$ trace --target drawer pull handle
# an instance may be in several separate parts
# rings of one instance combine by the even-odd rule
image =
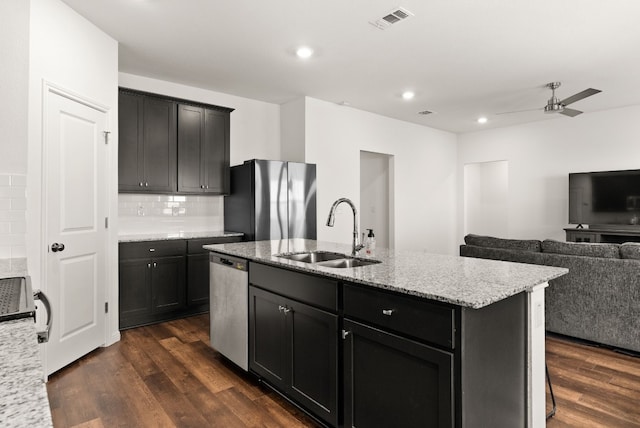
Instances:
[[[342,330],[341,334],[342,338],[342,339],[346,339],[350,334],[351,332],[346,330]]]
[[[279,311],[284,313],[285,314],[289,313],[291,310],[291,309],[286,307],[286,306],[279,305],[278,309]]]
[[[153,248],[149,248],[149,252],[155,252],[155,249]]]
[[[393,314],[394,310],[392,309],[383,309],[382,311],[383,315],[390,316]]]

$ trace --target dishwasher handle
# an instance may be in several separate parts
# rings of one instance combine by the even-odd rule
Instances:
[[[211,252],[210,255],[210,262],[214,264],[225,266],[230,268],[242,271],[248,272],[248,262],[246,259],[242,259],[224,254],[222,254]]]

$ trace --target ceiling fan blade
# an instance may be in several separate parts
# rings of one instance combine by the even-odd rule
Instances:
[[[495,115],[501,115],[526,112],[532,111],[541,110],[540,108],[533,108],[531,109],[520,110],[514,111],[509,111],[505,112],[495,113]]]
[[[561,111],[557,113],[562,114],[570,117],[574,117],[583,113],[582,111],[578,111],[578,110],[567,108],[565,108]]]
[[[585,98],[596,94],[601,92],[601,90],[593,89],[594,88],[590,88],[585,90],[571,96],[559,102],[564,105],[566,105],[565,106]]]

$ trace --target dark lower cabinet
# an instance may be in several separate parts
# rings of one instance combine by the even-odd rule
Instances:
[[[119,301],[120,329],[148,323],[165,319],[167,314],[184,309],[186,304],[186,243],[182,240],[177,241],[153,242],[139,242],[120,245],[119,282]]]
[[[189,254],[187,257],[187,275],[189,280],[187,284],[187,302],[189,306],[198,305],[209,305],[209,255],[208,254]]]
[[[119,264],[119,303],[120,327],[126,326],[132,320],[143,318],[151,314],[151,283],[150,279],[151,267],[151,261],[146,259],[135,259],[131,260],[121,260]]]
[[[359,323],[344,319],[344,426],[361,428],[372,427],[453,427],[453,373],[454,361],[453,354]]]
[[[119,244],[119,327],[123,329],[159,322],[209,311],[209,268],[208,251],[202,249],[202,245],[240,241],[242,237],[213,237],[182,240],[131,242]]]
[[[324,424],[333,427],[366,428],[391,427],[468,428],[472,427],[521,428],[528,426],[527,401],[527,294],[521,293],[479,309],[471,309],[364,285],[336,281],[332,278],[251,262],[249,268],[249,369]]]
[[[199,238],[191,239],[187,241],[187,305],[191,308],[196,308],[201,312],[209,310],[210,277],[209,276],[209,252],[202,247],[206,245],[239,242],[243,239],[241,236],[227,237]]]
[[[169,312],[184,309],[186,304],[186,260],[184,256],[175,256],[155,259],[152,261],[151,272],[152,313],[156,313]]]
[[[250,348],[249,368],[314,415],[332,426],[338,425],[338,315],[326,311],[274,293],[251,286],[249,291],[250,305]]]

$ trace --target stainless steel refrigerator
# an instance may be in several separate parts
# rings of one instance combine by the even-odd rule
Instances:
[[[316,239],[316,164],[263,160],[251,160],[231,168],[230,195],[224,197],[224,218],[225,230],[244,233],[246,241],[297,238]]]

